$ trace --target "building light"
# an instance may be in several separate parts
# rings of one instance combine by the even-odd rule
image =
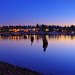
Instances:
[[[32,30],[35,31],[35,29]]]
[[[49,31],[49,29],[46,29],[46,31]]]
[[[19,32],[21,30],[19,29],[14,29],[11,31],[15,32]]]
[[[57,30],[59,30],[58,28]]]
[[[63,30],[62,31],[63,33]]]
[[[72,35],[74,32],[75,31],[72,31]]]
[[[28,32],[30,30],[26,29],[25,28],[24,32]]]

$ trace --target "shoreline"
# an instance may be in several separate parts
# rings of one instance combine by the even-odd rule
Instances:
[[[3,61],[0,61],[0,75],[44,75],[40,73],[32,70],[21,67],[14,65],[11,64]]]
[[[67,33],[55,32],[41,32],[37,33],[33,32],[34,33],[29,33],[17,32],[11,32],[13,33],[6,32],[2,32],[4,33],[0,33],[1,36],[15,36],[28,35],[75,35],[74,33]]]

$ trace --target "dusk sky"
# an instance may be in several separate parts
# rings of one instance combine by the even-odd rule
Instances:
[[[56,24],[61,25],[68,25],[75,24],[75,0],[0,0],[0,25],[11,25],[9,24],[13,25],[17,25],[19,24],[26,25],[30,24],[32,25],[36,25],[37,23],[40,24],[46,24],[50,25],[48,24],[54,25],[52,24],[58,25]]]

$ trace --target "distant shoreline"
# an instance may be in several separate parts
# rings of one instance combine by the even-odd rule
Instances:
[[[2,32],[4,33],[0,33],[1,36],[15,36],[28,35],[75,35],[74,33],[67,33],[55,32],[44,32],[34,33],[36,32],[32,33],[28,33],[18,32],[11,32],[13,33],[7,32]]]
[[[16,26],[10,26],[12,25],[8,26],[0,26],[0,35],[8,36],[11,35],[75,35],[75,25],[67,26],[51,25],[45,25],[43,24],[41,25],[38,24],[34,26],[29,25],[25,26],[27,25],[21,26],[22,25]]]
[[[44,75],[40,73],[35,71],[24,68],[13,65],[2,61],[0,61],[0,75]]]

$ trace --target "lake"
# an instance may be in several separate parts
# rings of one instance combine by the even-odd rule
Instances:
[[[48,44],[45,48],[43,45],[43,37],[39,35],[26,35],[24,36],[0,36],[0,61],[4,61],[9,63],[23,67],[39,72],[40,72],[46,75],[50,75],[50,73],[54,75],[75,75],[75,36],[65,35],[46,35],[46,38],[48,42]],[[32,40],[31,38],[32,36]]]

